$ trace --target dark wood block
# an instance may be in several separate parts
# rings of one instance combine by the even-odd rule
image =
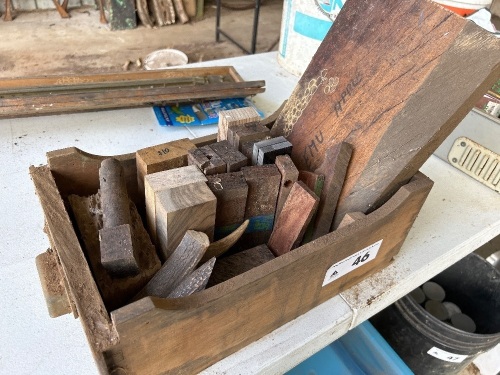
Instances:
[[[215,265],[208,283],[208,287],[221,283],[234,277],[250,270],[275,258],[275,257],[268,247],[264,244],[263,244],[247,250],[218,259]]]
[[[196,165],[206,175],[211,175],[226,172],[227,166],[225,161],[221,158],[208,146],[204,146],[199,148],[188,150],[188,165]]]
[[[242,145],[243,142],[254,141],[259,141],[264,139],[269,136],[270,130],[266,127],[262,125],[258,122],[249,123],[228,128],[228,136],[227,140],[233,147],[241,151]]]
[[[232,172],[239,171],[240,169],[248,164],[247,158],[240,152],[229,144],[230,143],[226,140],[218,142],[208,145],[227,165],[226,172]]]
[[[224,231],[227,227],[241,224],[245,218],[245,211],[248,193],[248,186],[242,172],[233,172],[231,173],[226,173],[209,176],[207,176],[208,186],[217,199],[216,220],[215,218],[216,233],[215,238],[218,239],[231,232],[233,230]],[[221,232],[219,236],[217,232]]]

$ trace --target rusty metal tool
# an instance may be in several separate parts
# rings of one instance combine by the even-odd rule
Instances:
[[[113,275],[119,277],[123,277],[139,273],[139,266],[135,255],[131,230],[131,219],[129,205],[129,201],[123,169],[119,161],[113,158],[109,158],[102,161],[99,172],[101,200],[103,215],[103,227],[99,232],[101,258],[101,262],[104,268]]]

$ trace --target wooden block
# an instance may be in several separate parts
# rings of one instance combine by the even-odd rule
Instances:
[[[206,287],[214,267],[216,261],[216,257],[213,257],[189,275],[184,278],[180,284],[176,286],[174,290],[166,297],[170,298],[177,298],[187,296],[202,290]]]
[[[149,232],[154,243],[157,243],[156,224],[156,194],[160,191],[166,189],[171,189],[198,182],[205,182],[208,180],[197,166],[192,165],[190,166],[182,167],[146,175],[144,180],[145,188],[146,216]]]
[[[299,173],[299,180],[305,183],[316,195],[316,196],[320,197],[322,192],[324,183],[325,177],[324,175],[312,172],[300,170]],[[309,225],[303,238],[303,244],[310,242],[312,240],[314,231],[314,227],[315,213]]]
[[[292,144],[285,139],[286,138],[279,136],[281,137],[277,137],[257,142],[254,145],[252,155],[252,164],[255,165],[271,164],[275,162],[275,159],[277,155],[291,154],[292,150]]]
[[[219,117],[218,130],[217,141],[222,141],[227,140],[227,132],[229,127],[240,125],[251,122],[255,122],[260,120],[260,116],[256,109],[252,107],[245,107],[229,110],[219,112]]]
[[[299,169],[314,170],[320,165],[327,148],[335,143],[345,141],[352,144],[354,149],[352,161],[341,193],[334,221],[337,225],[345,213],[357,211],[367,213],[378,207],[412,176],[500,76],[500,40],[471,22],[450,12],[432,1],[415,0],[402,3],[397,0],[350,0],[344,7],[305,71],[271,132],[272,136],[283,135],[293,144],[292,158]],[[468,77],[462,81],[457,88],[457,77]]]
[[[281,180],[280,187],[276,209],[275,218],[279,217],[279,215],[288,196],[292,188],[294,183],[298,181],[299,171],[295,166],[289,155],[280,155],[276,157],[275,163],[281,175]]]
[[[137,175],[139,187],[139,192],[143,194],[144,188],[144,176],[155,172],[182,167],[188,165],[187,159],[188,151],[196,148],[193,142],[186,138],[138,150],[136,154]]]
[[[206,175],[211,175],[219,173],[225,173],[227,168],[226,163],[208,146],[204,146],[199,148],[188,150],[188,165],[195,165]]]
[[[195,268],[203,256],[209,245],[209,239],[205,233],[192,230],[187,230],[170,256],[165,262],[160,269],[140,292],[135,296],[134,300],[147,296],[166,297],[173,292],[176,288]]]
[[[55,251],[48,249],[47,252],[38,255],[35,260],[37,269],[40,279],[42,289],[50,317],[54,318],[71,312],[72,310],[65,285],[64,277],[61,274],[61,267],[58,262],[57,255]]]
[[[247,250],[219,259],[217,261],[212,272],[212,275],[208,283],[209,287],[223,282],[250,270],[275,258],[273,254],[265,244],[263,244]]]
[[[323,188],[320,196],[320,200],[314,223],[314,227],[313,240],[330,232],[335,211],[338,199],[342,188],[349,163],[352,153],[352,146],[345,142],[329,147],[326,151],[323,162],[314,172],[325,176]]]
[[[240,152],[247,157],[248,163],[248,165],[254,165],[252,162],[253,148],[255,143],[259,142],[257,141],[245,141],[247,142],[242,142],[240,146]]]
[[[245,213],[245,218],[250,220],[246,235],[242,239],[252,243],[259,244],[266,243],[272,231],[276,206],[281,180],[281,175],[275,164],[268,164],[267,165],[246,167],[242,168],[242,172],[249,187]]]
[[[366,217],[366,215],[360,212],[351,212],[353,213],[348,213],[345,215],[344,216],[339,225],[337,229],[339,229],[343,227],[351,224],[357,220],[358,220],[362,219]]]
[[[240,152],[236,149],[231,146],[227,140],[211,144],[209,146],[227,165],[226,172],[235,172],[240,170],[240,169],[248,164],[247,158]]]
[[[157,245],[160,256],[163,260],[167,260],[179,244],[187,230],[194,230],[206,233],[211,242],[213,238],[216,212],[216,198],[205,182],[196,182],[189,184],[163,190],[156,192],[156,217]]]
[[[217,206],[215,223],[216,231],[215,239],[222,238],[233,230],[235,226],[239,225],[245,220],[245,210],[248,193],[248,186],[242,172],[233,172],[209,176],[207,177],[208,181],[207,184],[210,189],[217,198]]]
[[[241,151],[241,146],[243,142],[254,141],[259,141],[264,139],[269,136],[270,130],[266,127],[257,122],[247,124],[239,125],[228,128],[227,139],[230,144],[235,148]]]
[[[277,217],[275,225],[270,238],[268,242],[268,246],[274,255],[278,256],[282,255],[299,246],[305,232],[318,206],[319,198],[301,181],[294,183],[280,215]]]

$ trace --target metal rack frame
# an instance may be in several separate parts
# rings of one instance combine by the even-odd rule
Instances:
[[[232,43],[248,54],[255,54],[256,50],[257,34],[261,0],[255,0],[254,17],[252,31],[251,47],[250,50],[247,49],[234,39],[226,32],[221,29],[220,24],[222,0],[216,0],[216,42],[220,42],[220,36],[221,34],[226,38]]]

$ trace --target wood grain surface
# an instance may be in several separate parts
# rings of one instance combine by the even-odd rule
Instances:
[[[166,189],[173,189],[178,188],[182,189],[183,186],[198,182],[203,182],[207,181],[206,177],[196,165],[186,166],[186,167],[171,169],[146,175],[144,180],[145,188],[145,195],[146,215],[148,230],[154,243],[157,244],[156,221],[156,194],[160,191]]]
[[[320,165],[326,149],[334,143],[345,141],[353,145],[354,151],[335,217],[336,226],[346,212],[360,211],[366,213],[379,206],[403,184],[411,178],[430,155],[473,107],[476,102],[500,76],[500,41],[478,26],[431,1],[417,0],[402,2],[398,0],[350,0],[343,8],[297,85],[271,132],[273,136],[284,135],[294,144],[292,158],[299,169],[313,170]]]
[[[213,270],[216,260],[215,256],[206,262],[183,279],[167,297],[170,298],[175,298],[184,297],[192,294],[202,290],[206,287]]]
[[[219,119],[218,126],[217,141],[222,141],[227,140],[227,136],[228,128],[235,126],[258,121],[260,120],[260,116],[256,109],[252,107],[243,107],[234,109],[222,111],[219,112]]]
[[[248,161],[246,157],[229,143],[226,139],[209,145],[210,148],[225,162],[227,167],[226,172],[235,172],[240,170],[240,169],[248,164]]]
[[[182,167],[188,165],[188,151],[196,148],[192,141],[187,138],[183,138],[178,140],[156,145],[141,149],[136,152],[137,174],[138,182],[140,191],[144,192],[144,176],[155,172]]]
[[[207,185],[217,198],[217,207],[215,225],[220,234],[215,237],[218,239],[226,235],[228,230],[230,230],[244,221],[246,204],[248,193],[248,186],[242,172],[237,172],[225,173],[209,176],[207,176]]]
[[[304,234],[318,206],[319,199],[303,182],[299,181],[294,183],[291,190],[280,214],[276,219],[273,231],[267,244],[269,248],[275,256],[280,256],[299,246],[302,240]]]
[[[325,176],[322,190],[320,196],[320,200],[314,221],[314,227],[313,240],[330,232],[333,220],[337,204],[352,154],[352,146],[346,142],[342,142],[331,146],[325,151],[324,159],[321,165],[314,171],[316,174]]]
[[[198,148],[192,149],[188,151],[188,165],[195,165],[206,175],[211,175],[226,172],[227,166],[225,162],[207,145]]]
[[[210,241],[213,241],[216,212],[216,198],[205,182],[195,182],[180,186],[166,189],[156,192],[156,219],[157,243],[158,251],[163,260],[167,260],[180,243],[187,230],[194,230],[206,233]]]
[[[223,358],[258,339],[363,279],[368,275],[387,265],[399,250],[432,184],[428,179],[420,176],[403,187],[383,206],[358,222],[326,235],[312,242],[217,285],[185,298],[169,299],[146,298],[113,312],[112,317],[121,340],[108,354],[110,369],[120,367],[131,373],[196,373]],[[376,259],[354,270],[347,275],[324,286],[322,284],[329,266],[382,239],[383,240]],[[192,340],[192,331],[204,336],[205,340]],[[169,356],[168,362],[157,354],[159,350]]]
[[[294,183],[298,181],[299,173],[298,169],[295,166],[289,155],[280,155],[276,157],[275,163],[281,175],[281,180],[278,198],[276,207],[275,218],[279,217],[280,213],[291,190],[294,184]]]

